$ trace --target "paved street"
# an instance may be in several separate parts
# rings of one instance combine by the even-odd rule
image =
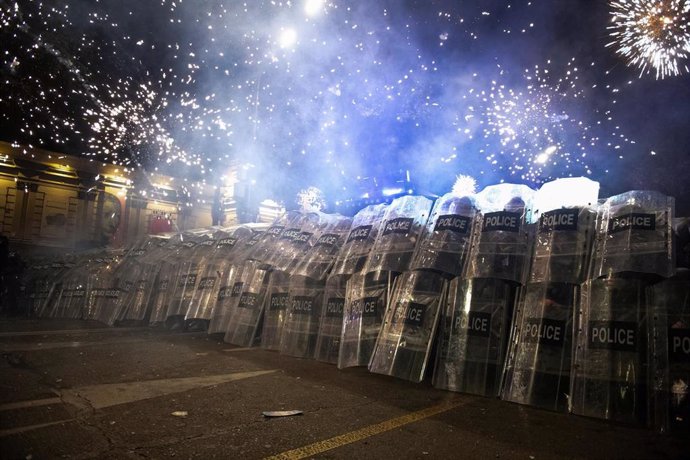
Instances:
[[[532,459],[561,458],[687,458],[690,454],[690,441],[681,437],[660,436],[644,429],[618,426],[604,422],[542,411],[501,401],[436,390],[427,382],[419,385],[368,373],[365,368],[340,371],[332,365],[286,357],[274,352],[233,347],[203,333],[183,333],[143,328],[109,329],[98,323],[76,321],[1,319],[0,324],[0,455],[3,459],[82,458],[260,458],[276,455],[286,458],[509,458]],[[262,411],[299,410],[304,414],[279,418],[264,418]]]

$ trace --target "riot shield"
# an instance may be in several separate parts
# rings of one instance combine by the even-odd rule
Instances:
[[[680,270],[676,275],[653,286],[649,290],[650,315],[648,317],[650,328],[650,379],[652,404],[649,405],[652,410],[651,424],[659,431],[678,433],[690,433],[690,270]]]
[[[334,216],[325,214],[320,212],[309,212],[303,216],[299,228],[296,227],[285,230],[277,242],[277,247],[276,256],[269,259],[268,264],[278,270],[284,271],[292,274],[300,263],[305,255],[309,253],[319,238],[335,219]]]
[[[411,261],[413,252],[428,218],[432,202],[422,196],[404,196],[394,200],[387,208],[378,234],[365,268],[366,273],[387,271],[400,273],[407,270]]]
[[[539,218],[535,239],[529,283],[535,283],[551,281],[578,284],[584,282],[587,277],[590,257],[595,234],[596,212],[594,208],[588,207],[572,207],[552,210],[542,213]]]
[[[573,340],[573,319],[579,288],[575,285],[563,283],[536,283],[527,285],[522,288],[513,326],[501,396],[505,400],[556,411],[565,411],[568,404]]]
[[[250,245],[251,249],[246,253],[246,258],[257,261],[263,264],[267,264],[271,265],[271,260],[280,255],[282,248],[281,238],[287,229],[298,230],[304,215],[298,211],[288,211],[277,218],[265,232],[261,233],[255,234],[255,238]]]
[[[119,307],[122,321],[143,321],[148,313],[149,301],[158,269],[156,265],[149,265],[144,262],[153,256],[156,249],[153,240],[149,239],[135,246],[127,255],[120,268],[121,275],[120,284],[125,294],[119,297]]]
[[[436,334],[441,305],[444,303],[447,285],[446,279],[439,274],[427,271],[407,271],[396,278],[393,291],[390,299],[368,368],[370,372],[393,376],[418,383],[423,380]]]
[[[325,284],[325,280],[317,280],[293,274],[290,279],[289,298],[289,303],[280,343],[280,353],[290,356],[313,359],[320,320]]]
[[[350,275],[361,272],[364,268],[369,254],[376,240],[381,223],[387,207],[383,204],[368,206],[361,210],[354,216],[349,233],[340,251],[332,269],[331,273],[335,275]]]
[[[465,265],[476,223],[480,222],[479,212],[472,197],[460,197],[449,193],[437,199],[422,233],[420,243],[416,246],[410,268],[414,270],[429,270],[445,274],[451,277],[460,276],[464,271]]]
[[[199,256],[199,280],[195,289],[191,294],[185,317],[185,321],[198,320],[206,320],[210,322],[217,298],[223,271],[238,239],[223,232],[217,232],[211,245],[204,246],[207,242],[202,243],[197,251],[204,251]]]
[[[351,224],[351,220],[342,216],[336,215],[330,217],[331,222],[328,222],[325,228],[318,237],[313,245],[300,260],[300,254],[296,253],[294,255],[295,259],[299,261],[293,271],[295,275],[303,276],[317,280],[321,280],[325,279],[334,262],[339,250],[343,243],[345,236],[349,229]]]
[[[338,361],[338,368],[342,368],[368,365],[379,333],[395,274],[390,272],[374,272],[365,274],[355,274],[348,280],[345,306]]]
[[[583,285],[581,314],[579,318],[579,330],[572,374],[570,411],[575,414],[607,419],[628,423],[647,424],[647,320],[645,296],[646,281],[634,278],[610,277],[589,281]]]
[[[266,308],[264,314],[264,319],[262,335],[261,347],[270,350],[279,350],[283,331],[284,322],[288,313],[289,297],[290,277],[287,273],[280,271],[272,271],[269,283]]]
[[[487,187],[476,196],[483,214],[481,228],[477,244],[473,244],[468,267],[468,278],[489,278],[502,279],[523,284],[529,259],[529,247],[530,239],[529,230],[525,227],[531,220],[532,210],[531,206],[533,190],[523,185],[507,184],[501,184]]]
[[[194,237],[190,238],[186,238],[181,247],[176,261],[177,267],[177,273],[171,287],[172,291],[169,302],[167,317],[184,317],[190,300],[197,287],[199,281],[200,261],[200,256],[197,250],[199,245],[204,244],[211,248],[214,242],[206,237]]]
[[[646,273],[666,277],[672,276],[675,268],[674,259],[675,254],[672,249],[674,200],[657,192],[643,191],[630,191],[607,199],[599,208],[598,225],[593,267],[593,278],[624,272]]]
[[[219,287],[216,304],[213,311],[213,315],[207,332],[210,334],[222,333],[223,335],[227,332],[236,304],[241,294],[244,281],[242,278],[244,264],[233,264],[228,265],[222,273],[219,283]]]
[[[332,275],[327,278],[321,310],[321,318],[316,343],[315,359],[319,361],[337,364],[340,345],[341,334],[343,325],[343,318],[346,293],[347,277],[340,275]]]
[[[243,277],[246,270],[246,281],[243,285],[241,293],[232,314],[227,331],[224,338],[225,342],[244,347],[253,346],[261,325],[263,317],[264,305],[269,279],[269,272],[261,268],[260,262],[247,261],[243,270]]]
[[[451,281],[446,309],[442,317],[439,335],[439,347],[434,375],[433,384],[437,388],[492,397],[498,397],[509,335],[514,302],[517,289],[514,283],[502,280],[482,278],[464,280],[456,278]]]
[[[169,308],[171,292],[177,271],[177,253],[181,244],[178,238],[172,238],[171,240],[157,242],[162,249],[162,254],[158,264],[159,269],[152,292],[153,299],[149,321],[150,325],[158,325],[164,323],[167,317],[167,312]]]

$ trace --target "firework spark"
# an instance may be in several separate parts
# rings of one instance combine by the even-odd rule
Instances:
[[[630,0],[628,1],[612,1],[610,5],[613,24],[609,27],[613,41],[606,46],[616,46],[616,52],[628,60],[629,65],[640,68],[640,76],[654,72],[657,80],[689,72],[687,61],[690,56],[690,1],[684,0]]]

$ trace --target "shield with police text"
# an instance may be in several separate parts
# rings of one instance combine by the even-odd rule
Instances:
[[[468,267],[468,277],[475,278],[494,278],[523,283],[525,278],[528,260],[531,229],[528,225],[531,212],[531,206],[533,191],[526,186],[511,184],[500,184],[487,187],[477,196],[482,212],[478,241],[472,247]]]
[[[675,267],[673,249],[672,251],[674,199],[656,192],[644,191],[632,191],[608,198],[599,208],[598,224],[593,263],[593,278],[619,273],[629,272],[653,274],[665,277],[672,277]]]
[[[410,266],[411,270],[428,270],[438,272],[452,277],[461,275],[464,270],[472,239],[480,216],[474,199],[468,195],[462,197],[449,193],[437,199],[432,210],[431,215],[423,230],[420,241],[416,246]]]
[[[336,364],[338,360],[345,302],[346,298],[346,291],[347,277],[340,275],[331,275],[327,280],[322,302],[320,323],[316,343],[315,359],[325,362]]]
[[[297,275],[293,275],[290,280],[290,286],[289,291],[290,295],[285,322],[280,344],[280,352],[287,355],[304,358],[313,358],[316,342],[321,313],[321,307],[325,286],[325,280],[317,280]]]
[[[578,294],[578,286],[562,283],[534,283],[522,287],[514,321],[501,396],[506,400],[556,411],[566,411],[570,391],[570,374],[573,340],[572,341],[574,311]]]
[[[338,368],[342,368],[368,365],[381,327],[383,317],[395,276],[390,272],[373,272],[365,275],[357,274],[348,279],[338,362]]]
[[[346,237],[332,269],[331,273],[338,275],[350,275],[361,272],[364,268],[369,254],[376,240],[386,208],[385,204],[367,206],[361,210],[354,216],[349,232]]]
[[[498,396],[504,364],[516,290],[516,284],[507,281],[485,278],[478,278],[466,280],[455,278],[450,283],[447,305],[440,324],[439,344],[433,382],[436,388],[493,397]]]
[[[264,313],[264,317],[261,347],[270,350],[279,350],[286,316],[288,315],[289,297],[290,277],[287,273],[280,271],[272,271],[270,278],[266,302],[266,307]]]
[[[269,279],[269,271],[259,268],[259,262],[247,262],[244,269],[247,270],[247,282],[242,286],[242,290],[233,313],[226,333],[224,338],[225,342],[244,347],[248,347],[253,346],[258,332],[260,332],[260,324],[263,317],[264,305]]]
[[[583,282],[586,278],[595,233],[596,215],[596,209],[589,207],[571,207],[552,210],[542,213],[537,225],[529,282],[533,283],[546,281],[578,284]]]
[[[647,345],[645,288],[648,282],[633,278],[610,277],[589,281],[583,285],[581,312],[578,323],[579,332],[574,360],[572,379],[571,411],[576,414],[630,423],[647,423]]]
[[[368,367],[371,372],[388,375],[415,382],[421,382],[425,375],[436,333],[440,309],[446,293],[446,280],[439,274],[427,271],[407,271],[398,276],[384,315],[382,326]]]
[[[653,411],[651,422],[656,429],[663,432],[686,433],[690,432],[690,271],[683,270],[673,277],[656,284],[649,289],[649,304],[651,308],[648,319],[650,327],[650,386],[652,402],[649,406]]]
[[[220,286],[218,291],[217,300],[212,319],[208,330],[209,334],[218,333],[224,334],[228,331],[236,309],[243,287],[253,272],[256,262],[246,261],[248,262],[238,262],[238,265],[232,264],[224,271],[220,281]]]

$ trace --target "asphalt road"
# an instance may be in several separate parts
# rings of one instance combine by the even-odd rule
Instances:
[[[258,458],[277,456],[284,458],[504,458],[513,459],[588,458],[690,458],[690,436],[660,436],[648,430],[540,410],[496,400],[436,390],[429,383],[415,384],[369,373],[362,368],[340,371],[333,365],[283,356],[275,352],[232,347],[204,333],[180,333],[144,328],[111,329],[94,322],[48,320],[0,319],[0,456],[5,459],[80,458]],[[303,415],[276,418],[263,417],[262,411],[301,410]]]

